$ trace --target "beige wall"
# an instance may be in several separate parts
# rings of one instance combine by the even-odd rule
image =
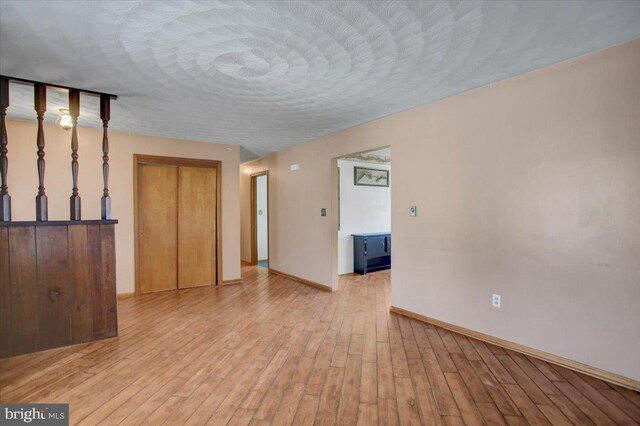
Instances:
[[[120,221],[116,228],[116,247],[117,289],[118,293],[134,292],[133,153],[141,154],[222,160],[222,238],[223,280],[240,279],[240,237],[238,177],[239,151],[237,146],[220,145],[114,132],[110,132],[110,191],[112,199],[112,216]],[[9,120],[7,124],[9,143],[9,187],[12,198],[13,221],[35,220],[35,196],[37,192],[36,147],[36,123],[31,121]],[[49,201],[49,220],[69,220],[69,199],[71,191],[70,144],[71,133],[59,129],[53,125],[46,125],[45,131],[46,147],[46,163],[45,186]],[[100,198],[102,194],[102,154],[101,149],[102,133],[100,129],[79,128],[79,188],[82,201],[82,219],[100,219]]]
[[[246,203],[246,175],[266,167],[270,174],[270,267],[336,288],[335,245],[335,157],[389,145],[393,153],[392,230],[394,241],[394,265],[392,271],[392,302],[395,306],[640,380],[640,135],[640,39],[613,48],[391,116],[273,154],[241,168],[243,207]],[[502,294],[502,309],[491,308],[491,293]],[[247,220],[243,213],[243,256],[246,252]],[[418,217],[408,217],[410,205],[418,206]],[[330,208],[328,217],[320,217],[320,207]],[[298,172],[288,171],[291,163],[301,164]]]

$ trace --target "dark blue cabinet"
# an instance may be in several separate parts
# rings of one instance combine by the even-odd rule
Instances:
[[[391,268],[391,233],[366,233],[364,234],[352,234],[354,241],[354,272],[360,274],[365,274],[369,272]]]

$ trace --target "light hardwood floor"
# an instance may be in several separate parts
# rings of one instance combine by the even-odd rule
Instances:
[[[389,314],[389,272],[342,277],[340,292],[327,293],[266,272],[264,268],[243,266],[244,284],[220,288],[200,288],[148,295],[119,301],[120,338],[111,339],[7,359],[0,361],[0,402],[69,402],[72,424],[256,424],[340,424],[347,425],[400,424],[637,424],[640,420],[640,394],[589,377],[394,314]]]

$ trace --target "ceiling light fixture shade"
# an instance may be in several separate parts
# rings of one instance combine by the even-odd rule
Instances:
[[[59,112],[58,117],[57,117],[55,122],[58,127],[66,131],[70,130],[73,126],[73,124],[71,116],[68,109],[60,109]]]

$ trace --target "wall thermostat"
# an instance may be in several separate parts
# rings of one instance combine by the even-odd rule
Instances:
[[[410,206],[409,213],[410,216],[412,217],[416,217],[417,215],[417,207],[415,206]]]
[[[325,208],[321,208],[321,216],[327,216],[327,209]]]

